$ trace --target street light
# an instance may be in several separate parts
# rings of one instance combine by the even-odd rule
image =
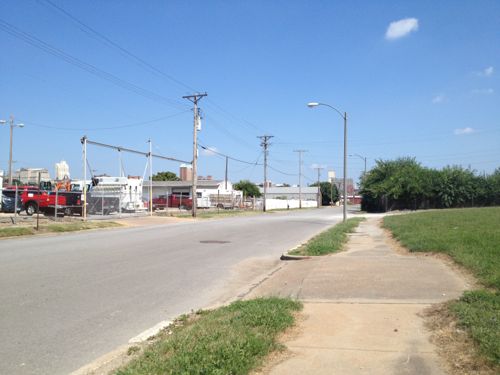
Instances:
[[[306,105],[310,108],[313,108],[319,106],[325,106],[335,111],[343,118],[344,122],[344,151],[343,170],[344,168],[343,175],[344,173],[343,180],[343,193],[344,197],[343,208],[343,221],[345,222],[347,218],[347,159],[347,112],[343,113],[334,107],[328,104],[316,102],[310,102]]]
[[[356,156],[362,159],[363,161],[364,159],[364,175],[366,175],[367,167],[367,157],[362,157],[364,156],[354,153],[356,154],[351,154],[348,156],[352,157]]]
[[[15,124],[14,121],[14,117],[10,116],[9,122],[10,128],[10,141],[9,162],[9,185],[12,185],[12,158],[13,138],[13,129],[16,127],[22,128],[24,127],[24,123],[19,123]],[[8,122],[5,120],[0,120],[0,124],[4,125]]]

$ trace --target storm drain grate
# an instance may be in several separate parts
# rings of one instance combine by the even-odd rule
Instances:
[[[230,243],[230,241],[218,240],[201,240],[200,243],[207,244],[221,244]]]

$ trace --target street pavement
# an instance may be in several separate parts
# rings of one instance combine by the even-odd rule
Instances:
[[[295,298],[304,301],[303,319],[299,320],[297,333],[283,342],[292,354],[278,364],[271,364],[265,373],[276,375],[306,374],[373,375],[445,375],[441,361],[429,339],[430,333],[425,329],[421,312],[432,304],[459,297],[469,286],[467,282],[441,261],[430,256],[417,256],[397,253],[378,223],[378,219],[372,218],[360,224],[356,232],[351,235],[345,251],[337,254],[290,262],[252,291],[246,298],[265,296],[278,296]]]
[[[0,241],[0,374],[66,374],[113,350],[138,334],[164,320],[171,320],[183,313],[209,306],[232,294],[236,287],[277,267],[279,255],[340,220],[342,216],[340,207],[297,211],[278,212],[262,215],[170,224],[146,227],[125,228],[49,236],[38,236]]]

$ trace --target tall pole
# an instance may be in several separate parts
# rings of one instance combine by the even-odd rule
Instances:
[[[269,140],[274,136],[268,135],[262,135],[264,136],[259,136],[257,137],[261,139],[261,146],[263,147],[264,153],[264,190],[263,207],[263,211],[266,212],[266,208],[267,188],[267,160],[268,154]]]
[[[225,159],[225,189],[227,193],[228,172],[228,156],[226,156]]]
[[[317,198],[318,208],[320,208],[321,204],[321,198],[320,181],[320,171],[324,168],[320,167],[316,167],[318,177],[317,178],[318,191],[317,192]]]
[[[83,220],[86,221],[87,219],[87,182],[86,184],[87,176],[87,138],[85,135],[82,139],[83,149]]]
[[[13,141],[14,118],[11,114],[9,122],[10,128],[10,140],[9,159],[9,185],[12,185],[12,169]]]
[[[193,113],[194,117],[193,122],[193,150],[192,173],[192,217],[196,217],[197,207],[197,159],[198,155],[197,144],[198,118],[198,101],[203,97],[207,96],[207,93],[199,94],[183,96],[183,98],[189,100],[194,104]]]
[[[152,199],[153,201],[153,197],[152,170],[152,144],[151,139],[148,140],[149,144],[149,181],[149,206],[150,216],[154,215],[153,214],[153,204]]]
[[[347,218],[347,112],[344,112],[344,155],[343,170],[344,168],[343,175],[344,173],[343,180],[344,183],[343,192],[344,190],[343,220],[345,222]]]
[[[307,152],[307,150],[304,150],[300,149],[298,150],[294,150],[295,153],[296,151],[299,155],[299,209],[303,208],[302,207],[302,190],[301,188],[302,184],[301,180],[302,174],[302,154],[303,152]]]

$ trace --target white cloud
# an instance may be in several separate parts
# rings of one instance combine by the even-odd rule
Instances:
[[[432,100],[432,103],[437,104],[442,103],[446,98],[444,94],[437,94],[439,95],[435,95]]]
[[[392,22],[391,22],[388,27],[385,35],[386,39],[392,40],[397,39],[403,37],[407,35],[411,32],[417,31],[419,27],[418,19],[414,18],[407,18]]]
[[[474,89],[470,92],[473,94],[476,95],[490,95],[494,93],[494,90],[491,88],[487,88],[485,89]]]
[[[206,148],[202,148],[202,154],[206,156],[214,156],[218,150],[216,147],[208,147]]]
[[[493,66],[489,66],[481,71],[475,72],[476,75],[483,77],[488,77],[492,76],[494,72],[494,68]]]
[[[467,128],[458,128],[454,130],[454,134],[457,135],[464,135],[471,134],[476,132],[476,130],[470,127],[465,127]]]

